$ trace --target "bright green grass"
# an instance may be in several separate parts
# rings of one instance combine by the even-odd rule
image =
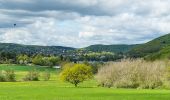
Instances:
[[[27,82],[5,82],[0,83],[0,100],[170,100],[170,91],[168,90],[144,90],[126,89],[122,89],[104,88],[96,87],[97,85],[96,81],[94,80],[87,81],[81,84],[80,84],[78,88],[75,88],[74,85],[68,83],[64,83],[58,80],[58,74],[54,74],[59,72],[54,70],[56,69],[50,69],[52,72],[52,77],[50,81]],[[21,76],[16,78],[19,80],[21,79],[20,78],[26,74],[26,69],[30,71],[30,66],[6,66],[5,70],[12,67],[15,71],[16,69],[16,75],[17,73]],[[1,64],[0,68],[1,70],[5,68]],[[37,69],[40,70],[43,74],[43,70],[40,68]]]
[[[17,71],[29,71],[35,69],[37,69],[39,71],[43,71],[48,70],[52,72],[57,71],[56,69],[47,67],[43,67],[33,66],[27,66],[15,65],[11,65],[3,64],[1,65],[0,66],[0,70],[6,70],[11,69]]]

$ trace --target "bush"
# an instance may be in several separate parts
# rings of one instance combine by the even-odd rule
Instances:
[[[6,81],[5,76],[3,71],[0,71],[0,82],[5,82]]]
[[[86,61],[82,63],[86,64],[84,65],[91,66],[93,74],[99,73],[98,72],[99,68],[104,64],[101,62],[94,62],[90,63],[87,61]]]
[[[120,62],[115,62],[106,64],[105,66],[100,69],[97,75],[97,79],[98,81],[100,86],[108,87],[125,88],[148,88],[152,89],[157,88],[163,86],[166,80],[165,73],[166,75],[166,63],[161,61],[149,62],[148,62],[141,60],[124,60]]]
[[[5,73],[5,80],[9,82],[13,82],[17,80],[16,79],[15,75],[14,70],[6,70]]]
[[[31,70],[31,72],[30,70],[26,76],[25,76],[23,80],[26,81],[39,81],[39,72],[36,70]]]
[[[84,64],[77,64],[71,65],[73,64],[66,64],[68,65],[64,67],[64,69],[60,75],[61,80],[69,82],[75,85],[76,88],[78,84],[88,79],[92,78],[92,76],[93,76],[91,67]]]
[[[0,82],[12,82],[16,81],[15,75],[16,76],[13,70],[7,70],[5,71],[0,71]]]
[[[50,75],[51,76],[49,71],[47,70],[43,73],[43,77],[45,81],[48,81],[50,79]]]

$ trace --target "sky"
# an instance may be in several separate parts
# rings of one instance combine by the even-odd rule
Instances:
[[[155,38],[165,34],[170,33],[170,0],[0,0],[0,43],[14,43],[30,45],[59,46],[63,46],[80,48],[95,44],[135,44],[144,43],[149,41]],[[16,26],[13,25],[16,24]]]

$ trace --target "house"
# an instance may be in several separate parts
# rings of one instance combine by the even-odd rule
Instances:
[[[60,66],[55,66],[52,68],[60,69],[62,67]]]

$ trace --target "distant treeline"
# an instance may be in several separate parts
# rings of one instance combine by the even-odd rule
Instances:
[[[7,52],[0,52],[0,63],[4,63],[21,64],[27,64],[32,63],[36,65],[47,66],[53,66],[61,64],[63,62],[76,62],[74,63],[81,61],[103,61],[101,62],[113,61],[121,59],[124,57],[123,53],[119,53],[103,52],[99,52],[101,53],[95,52],[85,52],[79,51],[77,52],[71,53],[68,55],[49,55],[37,54],[31,55],[23,54],[19,54]]]

